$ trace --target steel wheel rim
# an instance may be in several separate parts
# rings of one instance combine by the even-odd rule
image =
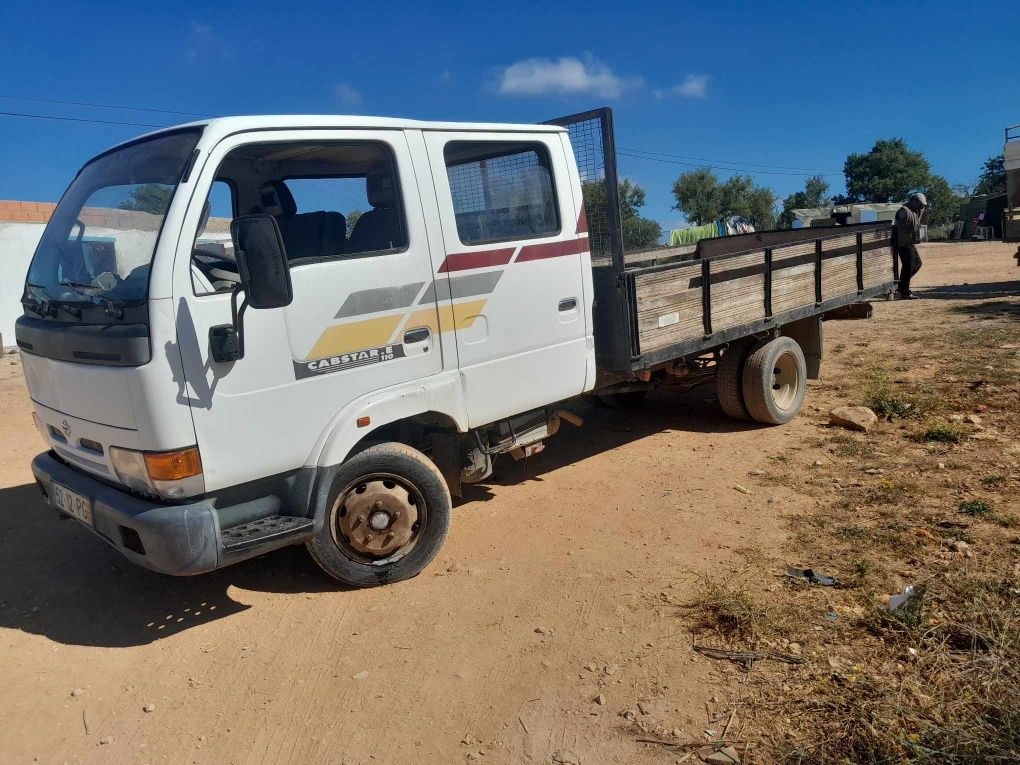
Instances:
[[[331,534],[334,542],[344,555],[357,562],[369,565],[378,566],[394,563],[409,553],[417,545],[427,521],[427,507],[422,493],[412,484],[402,477],[389,473],[372,473],[353,480],[339,493],[331,508],[329,520]]]
[[[773,366],[772,383],[772,397],[775,404],[779,409],[786,411],[792,408],[799,396],[802,383],[796,357],[790,352],[784,352],[776,360]]]

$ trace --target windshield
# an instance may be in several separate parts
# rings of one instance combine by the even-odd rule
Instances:
[[[43,234],[28,272],[26,298],[58,302],[79,303],[99,301],[121,305],[136,304],[146,299],[150,266],[163,222],[175,190],[199,139],[199,130],[189,130],[145,140],[105,154],[86,165],[72,183],[56,208]]]

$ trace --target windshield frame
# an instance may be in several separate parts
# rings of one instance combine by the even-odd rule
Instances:
[[[22,303],[26,305],[26,315],[66,322],[77,312],[81,314],[74,323],[120,323],[124,320],[138,320],[146,312],[150,296],[153,265],[163,241],[163,234],[182,185],[188,181],[200,152],[199,147],[206,125],[198,124],[151,133],[114,146],[88,160],[78,171],[63,193],[39,240],[26,274]],[[139,296],[126,299],[109,295],[107,290],[97,288],[98,299],[79,289],[65,287],[62,294],[49,294],[49,300],[42,301],[51,310],[42,315],[31,305],[60,283],[54,279],[52,284],[40,285],[34,277],[33,268],[43,249],[54,245],[54,236],[50,226],[63,226],[68,210],[61,207],[75,189],[75,185],[88,169],[104,159],[151,142],[190,134],[194,139],[174,180],[168,200],[152,239],[152,249],[149,255],[144,289]],[[76,218],[80,216],[87,202],[96,191],[124,184],[112,183],[85,190],[81,206],[73,212]],[[60,306],[71,306],[73,311],[59,311]],[[110,302],[117,304],[117,310],[110,310]],[[74,293],[75,299],[69,299],[65,293]],[[76,227],[71,221],[69,233]],[[148,181],[141,181],[138,185],[144,185]]]

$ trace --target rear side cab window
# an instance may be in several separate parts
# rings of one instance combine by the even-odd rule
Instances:
[[[545,144],[533,142],[482,141],[453,141],[444,146],[444,156],[459,239],[465,246],[544,237],[559,234],[561,227],[550,155]]]
[[[230,231],[230,226],[236,210],[236,201],[232,184],[218,178],[213,184],[203,210],[192,251],[192,282],[195,295],[200,295],[231,291],[239,282]]]

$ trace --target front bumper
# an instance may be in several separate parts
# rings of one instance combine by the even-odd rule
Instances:
[[[286,545],[304,541],[303,537],[270,540],[247,547],[242,551],[227,553],[222,539],[220,516],[237,519],[238,515],[256,512],[262,516],[269,515],[279,504],[275,497],[238,506],[217,509],[213,499],[205,499],[186,504],[167,505],[140,498],[102,482],[61,462],[50,453],[42,453],[32,461],[32,472],[48,502],[54,482],[88,498],[92,505],[93,526],[82,524],[134,563],[157,572],[174,575],[193,575],[207,572]]]

